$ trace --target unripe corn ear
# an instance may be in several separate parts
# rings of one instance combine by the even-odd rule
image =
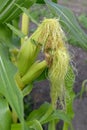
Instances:
[[[31,83],[40,76],[43,71],[44,71],[47,66],[47,63],[44,59],[43,61],[39,62],[41,61],[37,61],[34,63],[32,65],[27,72],[23,77],[20,77],[20,75],[18,72],[15,76],[15,79],[18,86],[21,90],[25,87],[27,87],[25,86]]]
[[[22,77],[27,71],[30,66],[34,63],[35,59],[40,51],[41,47],[42,44],[43,46],[43,48],[46,42],[47,40],[48,42],[48,36],[51,36],[51,31],[53,30],[55,23],[56,20],[54,19],[47,19],[46,21],[46,19],[41,23],[43,24],[40,24],[36,31],[31,35],[31,37],[26,40],[26,38],[24,44],[22,45],[18,55],[17,62],[17,64],[20,76]]]
[[[49,34],[49,28],[46,26],[45,25],[43,22],[37,29],[31,36],[31,37],[26,40],[25,41],[25,42],[21,47],[20,51],[18,55],[17,64],[19,72],[21,77],[25,74],[30,66],[34,63],[35,59],[40,51],[42,45],[44,45],[44,42],[45,44],[47,38]]]
[[[20,76],[22,76],[27,72],[28,68],[32,65],[35,60],[35,59],[38,54],[38,52],[40,49],[39,45],[34,44],[32,40],[28,39],[21,47],[20,51],[17,58],[17,65],[19,72]]]
[[[47,62],[45,60],[40,62],[35,62],[29,69],[27,72],[21,79],[24,85],[26,85],[32,82],[37,78],[40,76],[40,75],[44,70],[47,66]]]
[[[28,35],[29,27],[29,18],[24,12],[22,15],[22,21],[21,30],[23,33],[23,34],[27,36]],[[21,38],[21,44],[24,43],[24,38]]]
[[[19,73],[16,73],[16,74],[14,78],[17,85],[21,90],[23,89],[25,85],[24,85],[22,81]]]
[[[20,50],[20,52],[18,56],[18,67],[22,82],[25,85],[31,82],[37,78],[43,71],[46,68],[47,64],[49,68],[48,73],[49,78],[51,83],[51,90],[50,92],[52,104],[54,109],[56,109],[57,105],[57,101],[58,99],[60,100],[60,104],[64,107],[64,95],[66,90],[65,89],[64,81],[66,74],[68,70],[69,60],[70,62],[70,57],[66,47],[65,44],[64,40],[65,36],[57,19],[45,19],[42,23],[27,41],[23,45]],[[45,56],[46,61],[45,61],[41,63],[34,63],[35,59],[41,48],[40,46],[39,49],[37,45],[42,45]],[[32,40],[39,44],[36,45],[31,42],[33,41]]]

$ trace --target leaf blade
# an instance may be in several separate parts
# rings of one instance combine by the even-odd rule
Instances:
[[[16,85],[15,81],[14,80],[14,75],[16,71],[15,67],[13,65],[10,61],[8,55],[8,49],[1,44],[0,45],[0,83],[1,81],[0,90],[0,94],[1,92],[3,96],[4,95],[14,111],[16,112],[19,118],[19,119],[21,122],[24,128],[24,124],[23,111],[24,111],[23,104],[23,97],[22,93]]]
[[[6,100],[2,98],[0,98],[0,129],[5,130],[7,130],[11,129],[11,120],[12,122],[11,114],[9,108],[9,107]]]

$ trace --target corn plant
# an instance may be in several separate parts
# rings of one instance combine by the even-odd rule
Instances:
[[[71,62],[71,57],[68,50],[66,43],[66,37],[63,31],[62,27],[67,26],[70,32],[75,39],[78,40],[78,45],[86,49],[86,36],[79,26],[73,14],[70,11],[70,16],[66,15],[69,14],[67,9],[56,4],[56,0],[53,0],[53,2],[45,0],[46,1],[34,0],[29,0],[31,1],[25,0],[24,1],[18,0],[14,0],[12,1],[8,0],[4,0],[0,2],[0,129],[3,130],[43,130],[43,125],[46,124],[48,125],[48,130],[56,130],[56,125],[60,120],[64,120],[63,130],[68,130],[69,126],[72,130],[72,126],[71,122],[74,116],[73,107],[73,102],[75,95],[73,91],[73,85],[75,80],[75,76],[73,71],[73,67],[70,62]],[[37,109],[28,114],[26,120],[24,117],[24,107],[23,98],[27,95],[32,91],[34,82],[44,80],[47,78],[50,82],[50,91],[51,103],[44,103]],[[35,23],[37,23],[31,16],[29,13],[30,8],[35,2],[40,3],[45,3],[55,12],[57,13],[62,17],[58,18],[45,19],[41,22],[33,34],[29,37],[28,35],[29,31],[29,21],[30,17]],[[37,59],[38,55],[41,50],[44,56],[43,61]],[[19,18],[21,13],[23,13],[22,16],[21,30],[19,30],[18,24],[20,23]],[[74,21],[70,18],[71,14],[74,18]],[[80,39],[84,43],[83,46],[80,42]],[[65,25],[62,25],[60,18]],[[57,103],[59,101],[60,109]],[[82,40],[80,36],[84,36]],[[76,36],[74,35],[76,30]],[[81,33],[78,32],[81,31]]]

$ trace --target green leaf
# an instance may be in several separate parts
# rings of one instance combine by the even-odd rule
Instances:
[[[14,80],[14,77],[16,70],[15,66],[10,62],[9,57],[8,49],[7,47],[2,45],[1,43],[0,46],[0,93],[4,96],[5,96],[7,100],[12,108],[17,114],[19,119],[22,123],[22,124],[24,128],[24,124],[23,111],[24,111],[23,104],[23,97],[22,93],[18,87],[17,86]]]
[[[52,0],[52,2],[57,3],[57,0]]]
[[[40,108],[31,112],[27,119],[27,121],[30,120],[34,120],[35,119],[40,121],[41,122],[47,118],[52,112],[53,110],[50,104],[48,103],[44,103],[44,104],[40,106]]]
[[[11,114],[9,108],[9,107],[6,100],[0,97],[0,129],[3,130],[10,130],[11,128],[11,120],[12,122]]]
[[[56,120],[54,119],[62,120],[70,124],[71,122],[71,120],[67,114],[61,110],[55,110],[47,119],[42,122],[42,124],[44,124],[51,121]]]
[[[37,1],[35,0],[8,0],[10,1],[4,0],[4,2],[2,2],[2,4],[0,6],[1,9],[0,10],[1,11],[0,14],[0,23],[5,23],[10,21],[16,18],[21,14],[19,13],[23,13],[22,12],[19,8],[16,7],[18,6],[15,6],[15,3],[21,6],[25,6],[23,7],[28,8],[31,6],[33,5],[31,4],[33,4]]]
[[[12,31],[4,24],[0,24],[0,42],[7,43],[8,44],[12,42]]]
[[[74,94],[73,88],[75,80],[75,75],[73,71],[73,69],[70,65],[69,68],[69,69],[65,78],[66,94],[66,100],[65,98],[66,102],[66,112],[72,120],[74,116],[73,107],[73,103],[75,96],[75,92]]]
[[[82,96],[84,92],[87,92],[87,79],[86,79],[82,82],[82,86],[81,89],[79,93],[80,97],[81,100],[82,98]]]
[[[46,79],[48,75],[48,69],[46,68],[42,73],[35,81],[35,82],[39,82],[45,80],[46,80]]]
[[[21,38],[24,38],[26,35],[25,36],[22,32],[12,25],[8,23],[6,25],[18,36]]]
[[[23,96],[25,96],[29,94],[31,93],[29,92],[31,92],[33,88],[33,84],[30,84],[24,88],[22,92],[23,94]]]
[[[69,40],[71,44],[75,45],[87,50],[87,35],[85,33],[80,27],[76,19],[76,18],[71,10],[66,7],[62,6],[58,4],[56,4],[47,0],[45,0],[46,3],[49,8],[53,11],[54,15],[58,17],[60,22],[61,22],[61,24],[65,30],[67,34]]]
[[[11,126],[11,130],[21,130],[22,129],[21,124],[12,124]]]
[[[0,1],[0,14],[2,12],[5,7],[9,2],[9,0],[2,0],[4,1]]]
[[[43,129],[39,121],[38,120],[35,120],[27,122],[27,125],[30,126],[28,127],[33,129],[36,130],[43,130]]]
[[[73,89],[75,78],[74,71],[73,73],[73,69],[70,65],[69,68],[69,69],[65,78],[66,94],[65,92],[65,103],[66,107],[65,111],[67,115],[68,115],[71,120],[73,119],[74,115],[73,106],[73,102],[75,97],[75,93],[74,93]],[[66,130],[66,127],[68,130],[69,124],[68,126],[67,122],[64,122],[63,130]]]
[[[44,0],[36,0],[36,3],[43,4],[45,4]]]
[[[28,127],[28,129],[26,130],[43,130],[43,129],[39,121],[37,120],[34,120],[30,121],[26,122],[26,123]],[[11,129],[12,130],[21,130],[21,126],[20,123],[18,124],[12,124]]]
[[[87,16],[85,14],[81,14],[78,18],[79,21],[84,28],[87,29]]]
[[[29,10],[24,7],[22,7],[17,4],[14,4],[23,11],[31,20],[31,21],[37,25],[38,25],[37,21],[35,20],[29,12]]]
[[[66,122],[69,127],[70,125],[71,130],[72,128],[71,119],[69,117],[64,111],[60,110],[56,110],[47,118],[45,118],[47,119],[40,123],[45,124],[49,122],[51,123],[56,120],[60,120],[64,121],[64,124]]]

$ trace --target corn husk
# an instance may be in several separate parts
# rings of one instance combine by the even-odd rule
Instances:
[[[44,70],[47,66],[47,62],[45,60],[40,62],[39,61],[35,62],[29,69],[27,72],[21,79],[24,85],[26,85],[33,82],[34,80],[40,76],[40,75]]]

